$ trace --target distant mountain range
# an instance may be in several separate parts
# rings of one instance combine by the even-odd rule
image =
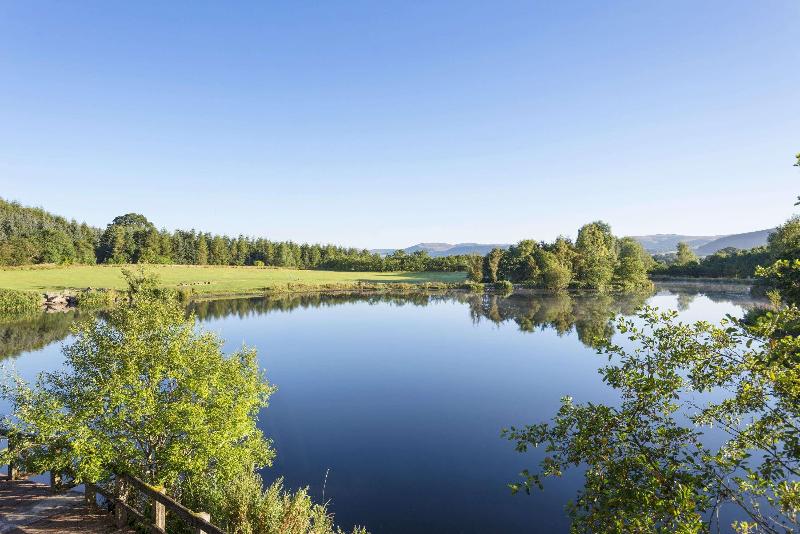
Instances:
[[[632,237],[641,243],[646,250],[651,253],[666,253],[676,251],[678,242],[687,242],[699,256],[706,256],[728,247],[732,247],[740,249],[749,249],[754,247],[766,245],[768,236],[775,228],[762,230],[737,234],[710,236],[693,236],[673,234],[658,234]]]
[[[767,236],[773,232],[775,228],[738,234],[707,236],[694,236],[674,234],[657,234],[632,237],[641,243],[646,250],[652,254],[674,252],[679,242],[687,242],[699,256],[710,255],[724,248],[733,247],[740,249],[747,249],[767,244]],[[494,248],[508,249],[509,244],[451,243],[420,243],[401,250],[409,254],[421,250],[427,251],[430,256],[435,257],[469,254],[476,254],[485,255]],[[370,251],[384,255],[391,254],[399,249],[374,249]]]
[[[759,246],[766,245],[768,236],[777,229],[773,228],[769,229],[724,236],[698,247],[696,253],[702,256],[712,254],[717,251],[728,247],[732,247],[740,249],[747,249]]]
[[[685,242],[691,246],[695,250],[724,236],[693,236],[674,234],[653,234],[655,235],[635,236],[631,236],[641,244],[649,252],[654,254],[672,252],[677,250],[677,244],[680,242]]]
[[[432,257],[437,257],[470,254],[474,254],[485,255],[494,248],[499,248],[506,249],[511,245],[507,244],[490,244],[468,243],[448,244],[450,243],[420,243],[401,250],[409,254],[422,250],[427,252]],[[374,249],[370,251],[386,255],[394,253],[397,249]]]

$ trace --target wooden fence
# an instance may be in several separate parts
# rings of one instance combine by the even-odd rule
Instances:
[[[194,530],[195,534],[226,534],[224,530],[210,523],[210,514],[203,512],[195,512],[187,508],[165,494],[163,490],[153,487],[133,476],[121,474],[113,478],[113,490],[94,483],[85,483],[85,497],[88,508],[97,509],[97,494],[103,496],[109,503],[113,503],[114,516],[118,528],[123,528],[132,520],[148,528],[149,532],[162,534],[166,533],[166,516],[168,512],[181,520]],[[18,448],[21,439],[29,436],[12,432],[0,426],[0,438],[8,439],[8,450],[13,451]],[[149,514],[136,508],[133,496],[136,491],[150,503]],[[50,472],[51,487],[55,492],[64,488],[62,474]],[[19,464],[11,459],[8,466],[8,480],[20,479]]]

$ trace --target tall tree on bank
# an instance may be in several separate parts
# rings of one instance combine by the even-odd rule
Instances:
[[[498,281],[498,270],[504,254],[503,250],[499,248],[494,248],[487,254],[486,259],[485,272],[489,282],[493,283]]]
[[[154,225],[141,214],[129,213],[117,217],[109,224],[101,236],[97,252],[97,260],[101,263],[134,263],[138,261],[145,246],[146,237],[150,231],[156,231]]]
[[[484,277],[483,269],[484,259],[479,255],[470,255],[466,257],[467,271],[467,276],[470,281],[477,282],[482,282]]]
[[[676,261],[675,264],[679,266],[683,266],[699,262],[698,259],[694,252],[688,244],[684,242],[679,242],[677,245]]]
[[[198,239],[197,252],[197,265],[204,265],[208,264],[209,260],[209,249],[207,241],[205,234],[200,234]]]
[[[579,230],[576,242],[577,261],[577,279],[584,287],[603,291],[611,287],[616,261],[616,240],[611,231],[610,226],[606,223],[598,221],[585,225]]]
[[[540,285],[546,289],[554,291],[562,291],[568,287],[572,279],[572,273],[569,267],[563,263],[555,253],[542,249],[536,250],[536,263],[538,267],[538,273],[540,280]]]
[[[618,261],[614,273],[614,285],[622,289],[633,289],[645,285],[648,281],[648,265],[647,261],[650,257],[639,242],[630,237],[626,237],[619,240],[619,248]]]

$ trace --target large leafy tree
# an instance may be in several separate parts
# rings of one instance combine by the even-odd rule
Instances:
[[[42,374],[33,389],[20,379],[4,386],[3,392],[15,410],[6,423],[23,433],[37,436],[26,444],[24,457],[33,470],[56,469],[70,471],[78,481],[103,479],[113,472],[127,472],[179,495],[182,488],[208,479],[228,481],[258,466],[268,465],[273,455],[269,442],[255,425],[258,411],[265,406],[273,389],[257,367],[255,352],[247,348],[225,357],[221,349],[222,341],[212,333],[197,331],[194,316],[187,317],[175,299],[156,288],[156,280],[141,274],[130,274],[129,304],[113,310],[105,317],[78,326],[76,342],[65,348],[66,370]]]
[[[609,224],[599,221],[585,225],[580,228],[576,242],[577,260],[578,266],[576,278],[583,287],[604,291],[611,287],[616,261],[616,240],[612,233]]]
[[[138,262],[142,256],[147,236],[150,231],[155,231],[154,225],[141,214],[129,213],[117,217],[110,223],[100,237],[99,245],[97,251],[97,261],[103,263],[131,263]],[[145,255],[150,254],[145,251]]]
[[[484,259],[479,255],[469,255],[466,257],[467,273],[468,279],[474,282],[482,282],[484,276],[483,269]]]
[[[627,237],[619,240],[619,248],[618,261],[614,273],[614,280],[615,286],[625,289],[632,289],[650,286],[651,284],[648,277],[648,270],[649,264],[648,260],[653,261],[639,242],[632,238]]]
[[[566,289],[569,285],[572,278],[572,273],[568,266],[563,263],[555,253],[540,248],[536,253],[536,263],[538,267],[540,285],[548,290],[559,291]]]
[[[484,271],[489,282],[493,283],[498,281],[498,272],[500,264],[504,254],[503,250],[499,248],[493,248],[487,255],[485,259],[485,266]]]
[[[675,263],[676,265],[683,266],[699,262],[698,259],[694,252],[688,244],[684,242],[679,242],[677,245],[677,249]]]

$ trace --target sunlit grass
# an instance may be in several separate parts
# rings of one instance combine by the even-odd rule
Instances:
[[[419,272],[346,272],[247,267],[167,265],[148,265],[144,269],[157,273],[164,285],[169,287],[190,286],[195,293],[236,293],[259,292],[270,289],[283,288],[290,284],[309,286],[321,286],[334,284],[375,283],[419,283],[434,282],[455,283],[464,281],[464,273]],[[121,270],[127,266],[110,265],[44,266],[0,269],[0,288],[24,290],[51,291],[93,288],[98,289],[120,289],[127,287]]]

